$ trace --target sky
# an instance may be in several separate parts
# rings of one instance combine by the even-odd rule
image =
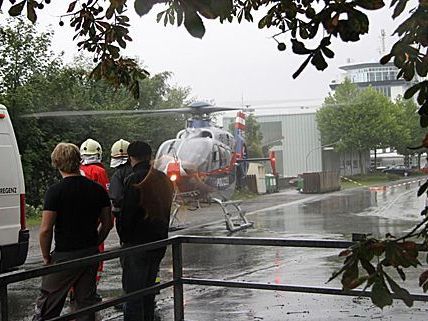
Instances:
[[[156,5],[149,14],[140,18],[130,7],[131,28],[130,35],[133,39],[123,54],[132,57],[137,57],[151,74],[167,71],[174,73],[170,84],[191,88],[191,96],[196,99],[214,102],[218,105],[232,106],[239,104],[255,106],[274,103],[280,105],[286,101],[321,101],[328,95],[330,82],[338,77],[340,72],[339,67],[350,61],[354,62],[377,61],[381,58],[381,29],[386,31],[385,45],[388,52],[393,42],[391,35],[399,23],[392,20],[390,10],[386,7],[379,12],[368,12],[371,24],[369,34],[363,36],[359,43],[344,43],[334,38],[332,48],[336,54],[334,58],[328,60],[329,66],[325,71],[319,72],[310,64],[297,79],[293,80],[292,75],[304,60],[305,56],[298,56],[292,53],[291,47],[286,38],[282,39],[287,45],[287,50],[283,52],[278,51],[272,36],[277,30],[259,30],[256,23],[221,24],[217,21],[204,20],[206,33],[203,39],[194,38],[188,34],[184,27],[166,26],[156,23],[156,14],[163,9],[163,5]],[[43,17],[39,26],[42,30],[51,24],[55,32],[52,48],[56,51],[65,51],[65,60],[71,60],[77,53],[77,46],[72,40],[73,33],[67,24],[63,27],[58,26],[59,14],[65,12],[65,4],[69,1],[63,1],[60,6],[56,3],[46,6],[42,13]]]

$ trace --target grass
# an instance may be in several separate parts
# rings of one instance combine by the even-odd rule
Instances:
[[[33,228],[31,227],[39,226],[41,223],[41,216],[37,217],[31,216],[26,218],[26,224],[28,228]]]
[[[389,182],[394,181],[405,178],[404,176],[397,175],[393,174],[381,173],[371,173],[364,175],[358,175],[346,177],[347,178],[353,181],[353,182],[347,180],[342,178],[341,183],[341,188],[344,189],[354,188],[363,185],[364,186],[371,186],[382,185]],[[356,182],[362,185],[356,184]]]
[[[32,227],[39,226],[41,222],[42,215],[42,208],[41,206],[37,207],[35,207],[31,205],[26,204],[26,223],[27,227],[31,228]]]

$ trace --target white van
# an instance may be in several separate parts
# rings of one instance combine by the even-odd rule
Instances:
[[[29,240],[29,232],[26,228],[25,211],[25,189],[24,180],[21,162],[17,144],[10,117],[5,106],[0,104],[0,273],[14,267],[21,265],[25,262],[27,256]]]

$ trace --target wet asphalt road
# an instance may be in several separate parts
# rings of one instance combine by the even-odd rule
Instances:
[[[416,197],[417,184],[411,184],[409,190],[405,187],[388,188],[385,192],[371,192],[367,189],[357,189],[322,195],[302,195],[293,190],[263,196],[244,202],[242,207],[247,210],[248,218],[254,222],[254,228],[234,233],[233,236],[248,237],[271,237],[350,240],[352,233],[370,233],[374,236],[382,236],[386,233],[400,235],[411,228],[420,218],[419,214],[424,205],[424,199]],[[424,303],[417,303],[410,309],[397,300],[392,307],[381,310],[371,304],[370,299],[241,289],[228,289],[215,287],[185,286],[185,319],[194,321],[213,320],[403,320],[423,320],[427,319],[428,305]],[[332,273],[342,265],[337,256],[339,250],[257,247],[221,245],[194,245],[186,244],[183,249],[184,276],[194,277],[296,285],[340,287],[339,282],[335,280],[326,285],[325,283]],[[181,234],[215,236],[228,236],[220,210],[216,204],[201,210],[180,213],[180,221],[188,227],[170,234]],[[11,320],[29,320],[40,281],[36,279],[19,284],[9,286]],[[100,294],[105,298],[114,297],[120,293],[120,267],[117,260],[107,261],[103,278],[99,287]],[[167,288],[157,298],[158,312],[162,320],[173,320],[172,291]],[[37,265],[39,258],[35,229],[32,234],[32,244],[26,269]],[[417,277],[421,270],[412,269],[404,285],[414,293],[422,293],[417,284]],[[161,279],[166,280],[171,278],[172,271],[170,253],[167,253],[161,267]],[[101,320],[121,320],[121,313],[112,309],[102,313]],[[118,243],[116,234],[112,232],[107,241],[107,248],[116,247]]]

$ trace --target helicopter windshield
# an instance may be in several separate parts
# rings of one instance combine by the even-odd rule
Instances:
[[[209,170],[210,155],[212,148],[212,144],[211,140],[204,138],[196,138],[188,140],[183,140],[178,151],[178,157],[181,163],[181,165],[186,172],[205,172]]]
[[[158,170],[165,171],[169,163],[175,159],[179,161],[181,166],[187,173],[196,172],[205,172],[209,170],[212,148],[212,141],[206,138],[193,138],[191,139],[176,139],[167,141],[162,144],[157,152],[155,166]]]

